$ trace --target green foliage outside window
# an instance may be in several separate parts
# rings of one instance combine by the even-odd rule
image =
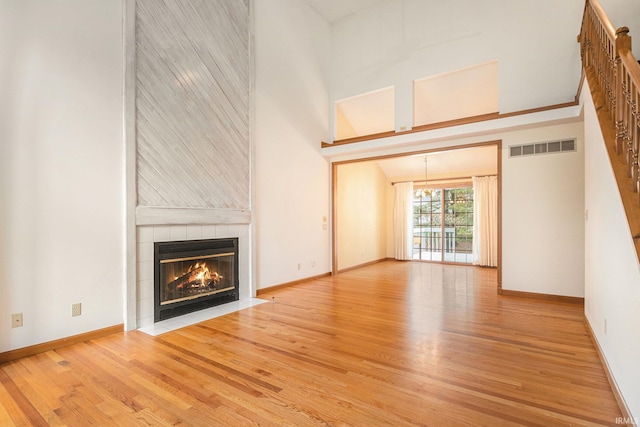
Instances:
[[[434,189],[424,194],[419,194],[414,197],[414,252],[422,253],[424,251],[440,251],[443,247],[445,253],[471,253],[473,237],[473,213],[474,203],[472,187]],[[434,241],[441,238],[442,242]]]

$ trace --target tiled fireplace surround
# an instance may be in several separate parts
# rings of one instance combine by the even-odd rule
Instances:
[[[136,305],[137,311],[136,318],[138,329],[153,331],[154,321],[154,242],[158,242],[238,237],[240,302],[251,300],[250,279],[249,225],[243,224],[241,225],[146,225],[137,227],[137,286]],[[180,318],[164,321],[179,326]],[[154,334],[158,332],[157,326]]]

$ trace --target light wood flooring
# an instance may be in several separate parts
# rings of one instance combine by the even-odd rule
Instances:
[[[24,425],[213,426],[271,425],[276,426],[389,426],[421,425],[438,426],[494,426],[615,425],[620,412],[583,321],[582,305],[496,295],[496,270],[412,262],[388,261],[261,295],[276,302],[263,304],[155,337],[137,331],[121,333],[0,365],[0,426]]]

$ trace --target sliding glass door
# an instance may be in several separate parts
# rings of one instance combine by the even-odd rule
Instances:
[[[427,192],[419,189],[414,197],[413,204],[414,209],[413,230],[413,259],[417,260],[442,261],[442,189],[433,189]]]
[[[448,187],[425,189],[418,189],[414,197],[413,206],[414,217],[413,222],[413,259],[418,260],[455,262],[462,263],[472,263],[473,231],[473,189],[469,184],[461,187]]]

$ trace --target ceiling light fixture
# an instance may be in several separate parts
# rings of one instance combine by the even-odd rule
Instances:
[[[418,198],[424,198],[431,194],[431,190],[429,189],[428,188],[428,165],[427,156],[426,154],[424,158],[425,168],[424,187],[423,187],[419,189],[415,192],[415,197]]]

